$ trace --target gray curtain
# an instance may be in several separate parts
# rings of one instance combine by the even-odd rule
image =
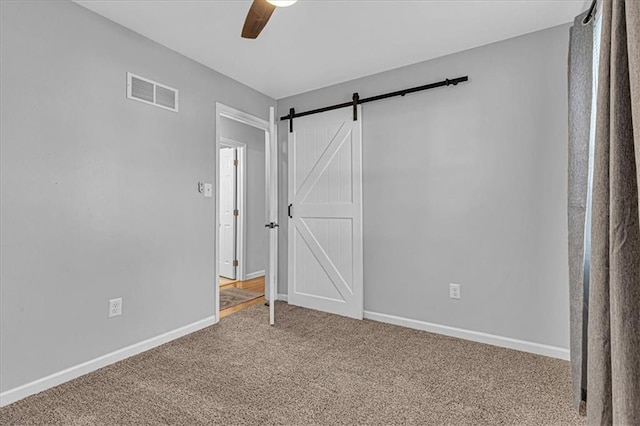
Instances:
[[[640,215],[639,211],[640,153],[640,0],[601,0],[603,15],[597,101],[597,112],[591,236],[591,262],[589,298],[587,380],[587,424],[604,424],[640,425]]]
[[[589,12],[585,12],[576,18],[570,30],[569,61],[568,81],[569,85],[569,138],[568,215],[569,245],[570,311],[571,332],[570,339],[570,351],[571,355],[574,405],[580,412],[584,412],[584,405],[586,389],[586,353],[587,301],[585,289],[588,285],[588,276],[585,272],[586,261],[585,250],[585,231],[587,220],[588,176],[590,152],[590,125],[592,108],[593,34],[593,20],[585,25],[583,21]]]

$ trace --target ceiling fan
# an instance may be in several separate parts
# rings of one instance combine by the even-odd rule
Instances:
[[[267,23],[276,7],[285,7],[293,5],[298,0],[254,0],[248,12],[241,35],[243,38],[256,39]]]

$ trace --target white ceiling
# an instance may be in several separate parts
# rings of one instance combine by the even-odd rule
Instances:
[[[108,0],[75,0],[80,4],[155,41],[276,99],[475,47],[568,22],[587,7],[588,0],[426,0],[419,1],[391,0],[300,0],[294,6],[276,9],[267,26],[257,40],[241,39],[240,34],[251,1],[137,0],[120,1]]]

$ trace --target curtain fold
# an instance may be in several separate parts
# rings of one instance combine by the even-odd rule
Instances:
[[[572,368],[573,399],[574,405],[580,412],[584,412],[584,404],[586,388],[586,329],[587,309],[585,297],[585,231],[587,207],[590,134],[592,106],[593,62],[593,27],[591,23],[584,25],[583,21],[589,12],[585,12],[575,18],[574,23],[570,30],[568,73],[569,102],[568,203],[570,305],[570,348]]]
[[[640,176],[640,0],[604,0],[601,4],[603,14],[597,104],[596,139],[593,188],[591,262],[589,298],[587,380],[587,424],[640,425],[640,217],[638,184]]]

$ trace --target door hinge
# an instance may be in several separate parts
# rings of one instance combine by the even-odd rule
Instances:
[[[234,260],[233,263],[233,267],[235,267],[239,266],[239,262],[238,260]]]
[[[239,216],[239,211],[238,209],[234,209],[233,214],[235,216]]]
[[[233,165],[237,167],[239,163],[238,160],[234,160],[233,163]]]

